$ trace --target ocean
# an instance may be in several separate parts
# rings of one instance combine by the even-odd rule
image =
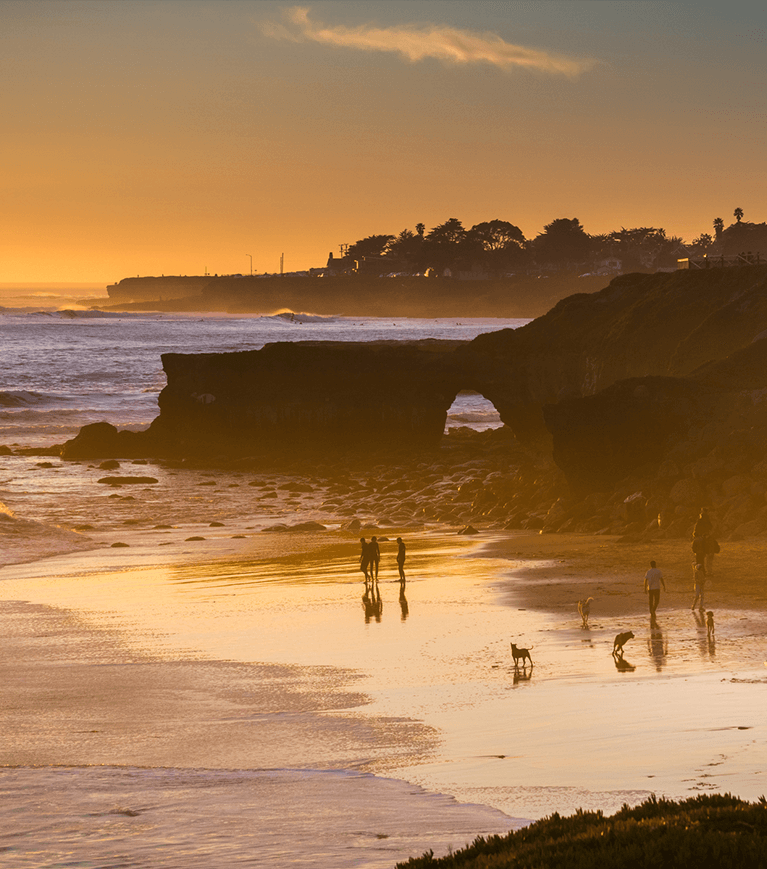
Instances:
[[[283,866],[383,869],[432,849],[436,856],[557,811],[566,815],[580,808],[611,812],[655,793],[677,798],[720,790],[755,800],[763,791],[764,704],[767,621],[763,612],[726,605],[711,588],[718,623],[715,640],[689,609],[689,565],[668,580],[658,625],[648,625],[639,563],[622,564],[619,547],[612,574],[589,576],[584,589],[596,598],[588,631],[580,626],[569,542],[485,526],[475,538],[457,534],[462,484],[508,473],[504,458],[473,460],[471,450],[416,461],[404,488],[400,469],[381,464],[335,473],[244,467],[219,468],[140,460],[122,461],[119,473],[156,481],[112,487],[98,461],[64,462],[43,452],[100,419],[133,430],[151,423],[164,382],[160,353],[250,351],[272,341],[464,339],[526,321],[319,317],[287,313],[259,317],[117,314],[54,306],[0,309],[0,685],[0,867],[164,867]],[[498,414],[483,398],[469,393],[456,396],[446,428],[499,428]],[[369,591],[357,567],[360,535],[380,537],[381,581]],[[531,648],[535,667],[516,672],[509,658],[509,639]],[[408,542],[407,585],[399,584],[395,560],[397,534]],[[614,635],[630,627],[636,635],[620,663],[610,654]],[[616,548],[612,541],[596,537],[592,554]],[[612,616],[599,600],[621,601]],[[656,553],[633,551],[641,562]]]
[[[146,574],[102,596],[95,590],[86,601],[76,599],[90,574],[76,554],[98,549],[98,577],[127,567],[102,549],[130,534],[132,568],[159,564],[176,574],[196,575],[186,553],[170,555],[155,540],[141,548],[141,537],[159,518],[187,534],[209,528],[209,521],[189,521],[189,505],[231,529],[256,533],[277,523],[316,517],[317,504],[253,498],[241,475],[151,467],[162,493],[108,495],[95,481],[104,474],[92,463],[66,463],[35,452],[75,437],[81,426],[103,420],[134,431],[145,427],[158,415],[157,397],[164,384],[160,355],[166,352],[228,352],[258,349],[273,341],[356,341],[436,339],[469,340],[482,332],[519,326],[524,320],[424,320],[327,317],[287,313],[250,317],[107,313],[72,307],[56,309],[54,295],[44,297],[45,307],[0,308],[0,443],[14,452],[0,457],[0,577],[6,581],[5,615],[13,621],[20,606],[43,607],[34,618],[48,618],[50,605],[88,622],[89,637],[116,620],[127,636],[134,632],[122,595],[139,586],[151,597],[160,591],[145,587]],[[239,768],[238,761],[195,755],[193,770],[182,757],[179,769],[130,764],[131,751],[122,745],[98,764],[70,765],[68,752],[54,752],[48,765],[32,750],[29,765],[12,763],[0,768],[0,791],[5,822],[0,837],[0,866],[205,866],[244,865],[383,866],[430,848],[459,847],[479,833],[507,830],[512,821],[497,809],[458,803],[452,796],[432,793],[409,782],[366,771],[381,739],[357,722],[342,738],[353,743],[353,761],[338,770],[336,752],[321,751],[299,768],[281,767],[282,755],[261,754],[255,767]],[[191,630],[163,642],[139,630],[141,655],[186,660],[190,655],[274,666],[291,660],[275,634],[270,648],[235,650],[211,644],[203,625]],[[492,429],[501,425],[496,409],[480,396],[462,392],[449,412],[446,428]],[[216,583],[206,570],[207,595],[226,597],[233,579]],[[294,605],[292,587],[277,592],[276,609]],[[6,757],[19,758],[14,741],[6,737]],[[251,567],[238,585],[242,590],[252,583]],[[174,610],[161,608],[167,620]]]

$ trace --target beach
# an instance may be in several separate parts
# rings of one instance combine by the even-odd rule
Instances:
[[[219,866],[222,853],[234,864],[273,865],[277,853],[302,865],[386,866],[431,848],[437,854],[552,813],[584,808],[611,811],[654,794],[678,797],[725,790],[753,800],[763,793],[765,616],[757,566],[740,590],[733,566],[742,571],[756,553],[744,542],[723,550],[708,596],[717,620],[713,643],[691,605],[691,575],[684,541],[664,541],[651,550],[668,579],[655,629],[649,623],[641,581],[649,551],[601,537],[488,532],[472,539],[434,530],[408,532],[408,580],[403,592],[396,578],[393,536],[381,532],[380,620],[365,615],[356,533],[341,529],[312,533],[256,532],[231,521],[191,540],[193,527],[122,530],[123,547],[77,552],[1,569],[3,731],[2,790],[16,805],[0,865],[55,865],[66,851],[93,866],[106,865],[106,855],[127,854],[122,864],[180,866],[194,855],[197,865]],[[534,666],[514,671],[509,640],[530,648]],[[632,629],[620,670],[611,654],[614,633]],[[575,603],[586,594],[594,597],[588,630],[582,627]]]
[[[459,395],[447,416],[448,434],[436,451],[409,456],[324,455],[312,462],[289,454],[268,465],[252,457],[221,464],[177,460],[61,461],[53,446],[100,418],[137,430],[154,418],[163,378],[158,356],[167,349],[218,352],[259,347],[271,340],[467,338],[514,323],[261,318],[174,318],[8,313],[0,323],[9,349],[0,462],[0,663],[3,690],[0,783],[5,811],[0,866],[166,867],[291,864],[326,867],[388,867],[431,849],[437,855],[550,814],[592,809],[610,812],[654,794],[675,798],[723,790],[751,800],[765,793],[762,756],[767,654],[761,540],[724,541],[705,595],[717,628],[709,639],[702,614],[692,611],[692,552],[685,538],[633,543],[616,536],[506,531],[503,506],[473,509],[477,492],[515,487],[515,469],[530,458],[500,426],[496,410],[478,394]],[[366,589],[358,567],[359,537],[379,537],[382,557],[378,587]],[[653,558],[666,578],[656,625],[651,625],[641,581]],[[407,542],[406,585],[398,583],[395,539]],[[515,670],[509,643],[530,649],[533,665]],[[611,655],[615,635],[632,630],[622,658]],[[576,601],[593,596],[588,628],[583,628]]]

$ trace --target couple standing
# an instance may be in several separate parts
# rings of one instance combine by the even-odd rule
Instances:
[[[380,562],[380,547],[376,536],[373,536],[368,544],[363,536],[360,540],[361,547],[360,562],[360,570],[364,573],[366,581],[377,581]],[[406,547],[401,537],[396,539],[398,545],[397,560],[400,581],[405,582],[404,566],[406,555]]]

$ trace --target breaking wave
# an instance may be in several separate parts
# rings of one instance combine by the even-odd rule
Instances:
[[[0,567],[7,565],[28,562],[51,556],[92,548],[96,545],[90,538],[70,530],[18,517],[4,503],[0,502]]]

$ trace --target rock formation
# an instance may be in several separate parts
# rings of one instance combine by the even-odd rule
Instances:
[[[571,296],[523,328],[484,334],[471,342],[363,343],[308,342],[270,345],[258,351],[228,354],[165,354],[162,361],[169,382],[159,398],[160,414],[146,433],[119,433],[105,424],[87,427],[62,450],[65,458],[150,455],[219,457],[360,451],[433,449],[440,443],[447,411],[460,389],[474,389],[492,401],[519,443],[535,447],[540,461],[551,455],[570,485],[563,488],[553,471],[520,472],[471,492],[469,519],[493,510],[511,526],[587,530],[660,528],[681,530],[702,502],[721,510],[721,524],[730,534],[753,522],[767,526],[764,492],[767,431],[767,266],[622,276],[599,293]]]

